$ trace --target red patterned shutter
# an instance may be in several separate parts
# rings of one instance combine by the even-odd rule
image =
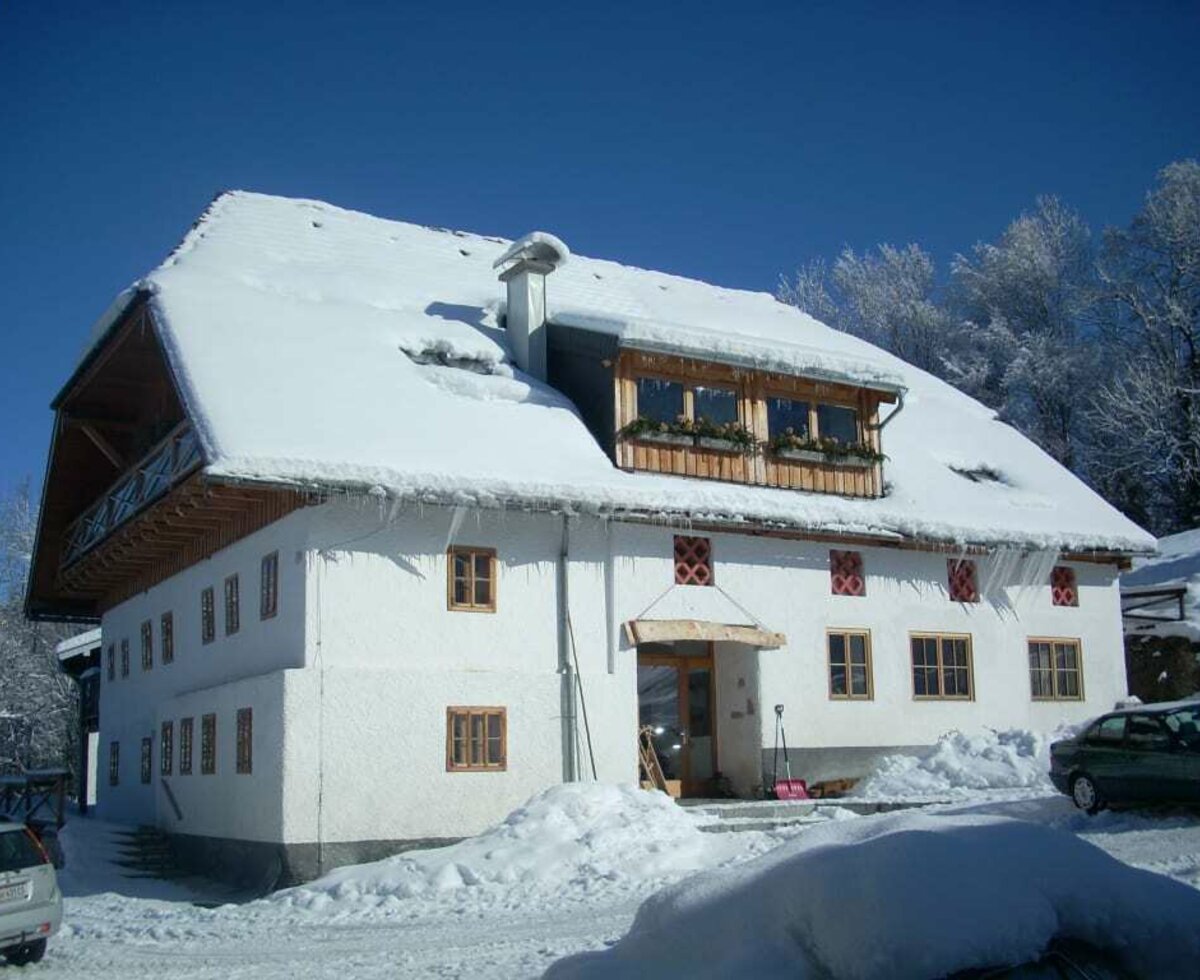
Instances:
[[[1078,595],[1075,570],[1066,566],[1056,566],[1053,570],[1051,576],[1052,605],[1074,607],[1078,606]]]
[[[979,597],[976,574],[976,565],[974,561],[949,559],[947,562],[949,591],[951,600],[961,602],[979,602]]]
[[[862,556],[860,552],[831,550],[829,554],[832,593],[836,595],[853,596],[865,596],[865,581]]]
[[[676,535],[674,541],[675,583],[683,585],[712,585],[713,579],[711,557],[711,546],[708,538],[681,536]]]

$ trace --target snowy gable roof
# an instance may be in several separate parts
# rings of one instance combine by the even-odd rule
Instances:
[[[626,344],[907,391],[904,409],[882,434],[889,494],[873,501],[617,470],[563,395],[513,369],[499,319],[502,289],[492,266],[510,244],[504,240],[389,221],[315,202],[235,192],[219,197],[168,260],[138,285],[149,293],[166,351],[215,476],[353,488],[424,499],[566,507],[588,512],[773,523],[805,529],[974,543],[1018,543],[1029,547],[1145,551],[1154,547],[1149,537],[985,408],[941,382],[856,338],[837,332],[766,294],[734,290],[576,255],[546,281],[551,320],[613,334]],[[999,471],[1004,482],[962,477],[954,469]]]

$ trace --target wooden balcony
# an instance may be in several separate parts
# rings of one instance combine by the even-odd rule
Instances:
[[[185,421],[179,425],[141,460],[120,477],[103,495],[67,527],[60,566],[66,568],[81,558],[93,548],[200,467],[203,459],[198,440],[189,422]]]

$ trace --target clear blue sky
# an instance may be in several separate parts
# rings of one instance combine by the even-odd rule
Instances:
[[[2,0],[0,24],[0,491],[26,474],[40,483],[51,418],[46,404],[67,376],[89,326],[118,290],[159,262],[217,191],[233,187],[310,197],[395,218],[510,236],[538,227],[555,232],[580,252],[750,288],[772,289],[780,274],[811,257],[882,242],[921,242],[942,261],[995,234],[1039,193],[1058,193],[1097,226],[1127,222],[1160,166],[1200,151],[1200,3],[975,3],[677,3],[241,3]]]

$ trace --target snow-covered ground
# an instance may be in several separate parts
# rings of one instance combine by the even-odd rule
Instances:
[[[33,975],[44,977],[268,978],[353,977],[536,977],[564,955],[609,946],[627,933],[643,900],[694,873],[726,869],[730,875],[771,851],[779,857],[812,833],[865,840],[882,835],[893,815],[851,817],[841,810],[825,827],[797,827],[768,833],[710,834],[699,830],[701,818],[662,797],[625,787],[579,785],[555,788],[536,797],[491,831],[452,847],[408,854],[371,865],[336,871],[320,881],[249,903],[204,907],[223,895],[174,884],[120,877],[112,863],[114,826],[76,818],[63,833],[69,866],[60,874],[66,897],[66,925]],[[1152,870],[1200,890],[1200,814],[1109,812],[1088,818],[1048,788],[1041,773],[1045,739],[1005,732],[970,740],[948,735],[921,765],[885,765],[866,789],[878,796],[949,792],[956,802],[928,807],[920,816],[923,828],[949,825],[964,818],[1015,818],[1070,833],[1134,867]]]

